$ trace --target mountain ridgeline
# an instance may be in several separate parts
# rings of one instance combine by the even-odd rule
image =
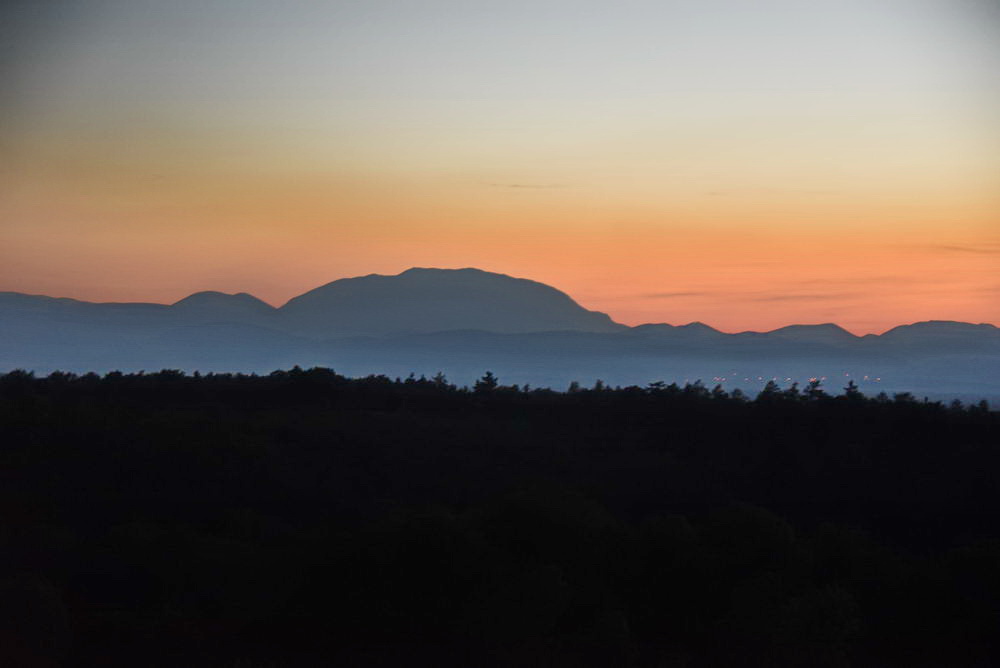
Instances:
[[[459,330],[479,330],[500,333],[525,333],[547,331],[615,332],[627,329],[603,313],[586,310],[561,291],[538,282],[469,268],[453,270],[413,268],[395,276],[373,275],[337,280],[309,291],[276,308],[247,293],[229,294],[216,291],[197,292],[171,305],[140,303],[93,303],[8,292],[0,294],[0,312],[8,323],[35,318],[50,318],[69,325],[74,319],[91,324],[122,324],[158,326],[185,326],[197,324],[249,324],[318,340],[350,336],[385,336]]]
[[[474,269],[447,270],[414,268],[395,276],[372,275],[335,281],[294,298],[278,310],[281,319],[292,332],[315,338],[329,338],[332,334],[376,336],[458,330],[482,330],[500,333],[523,333],[545,331],[613,332],[625,329],[605,314],[584,309],[566,294],[542,283]]]
[[[395,276],[371,275],[334,281],[305,293],[276,308],[247,293],[198,292],[171,305],[143,303],[97,303],[8,292],[0,294],[0,371],[21,368],[39,372],[179,369],[187,371],[268,372],[277,368],[323,366],[353,375],[384,374],[394,376],[445,373],[458,382],[469,383],[489,368],[511,381],[554,387],[600,379],[617,384],[695,380],[753,391],[769,380],[804,383],[813,377],[836,382],[854,379],[866,392],[903,391],[975,399],[1000,399],[1000,330],[993,325],[935,321],[899,326],[881,335],[856,336],[834,324],[792,325],[769,332],[723,333],[699,322],[685,325],[651,324],[630,327],[614,322],[608,315],[583,308],[565,293],[539,282],[469,268],[456,270],[414,268]]]

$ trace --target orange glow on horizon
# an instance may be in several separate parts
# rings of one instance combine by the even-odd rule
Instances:
[[[363,19],[331,41],[322,20],[341,25],[341,15],[301,18],[302,39],[283,41],[262,23],[234,29],[245,12],[235,12],[202,37],[188,62],[153,14],[122,9],[121,26],[134,40],[82,35],[78,49],[24,71],[23,101],[0,126],[0,289],[100,301],[173,302],[197,290],[247,291],[275,305],[331,280],[372,273],[395,274],[412,266],[480,268],[544,282],[625,324],[703,322],[724,331],[767,330],[794,323],[834,322],[857,334],[878,333],[897,325],[932,319],[1000,323],[1000,154],[994,69],[981,68],[992,41],[958,58],[966,32],[937,33],[942,21],[877,13],[871,3],[837,3],[826,9],[844,22],[824,24],[792,3],[757,26],[776,41],[772,50],[735,15],[692,2],[690,16],[659,2],[615,17],[629,38],[595,61],[592,41],[563,34],[570,57],[549,59],[551,32],[538,32],[535,58],[520,51],[524,29],[533,35],[539,12],[498,7],[507,24],[471,5],[467,19],[497,40],[467,63],[468,33],[457,24],[431,20],[406,51],[365,48],[417,36],[396,10]],[[788,38],[800,47],[821,45],[800,63],[777,45]],[[604,36],[608,19],[595,4],[588,21],[593,36]],[[884,23],[867,37],[855,31],[870,10]],[[694,20],[670,42],[661,31]],[[564,17],[557,11],[545,26],[561,27]],[[197,25],[183,12],[178,25]],[[181,11],[167,2],[156,11]]]
[[[2,271],[3,289],[100,301],[148,301],[170,303],[198,290],[246,291],[276,305],[311,288],[341,278],[372,273],[394,274],[413,266],[456,268],[470,266],[540,281],[563,290],[587,308],[604,311],[623,324],[703,322],[724,331],[767,330],[793,323],[834,322],[857,334],[878,333],[899,324],[934,319],[1000,323],[1000,284],[996,281],[1000,239],[981,234],[946,237],[934,230],[904,233],[891,227],[882,231],[849,230],[838,234],[825,229],[792,231],[774,227],[736,228],[699,222],[656,225],[649,222],[594,221],[608,213],[580,211],[581,223],[572,234],[552,219],[531,225],[526,219],[506,222],[464,211],[430,220],[418,218],[419,206],[394,227],[406,206],[375,212],[362,205],[344,214],[355,216],[353,225],[312,223],[307,207],[288,209],[287,228],[267,226],[264,218],[275,213],[261,204],[258,225],[245,209],[211,211],[211,223],[129,225],[134,211],[104,213],[101,226],[53,226],[45,235],[39,229],[5,231],[5,247],[14,250]],[[146,220],[167,219],[175,212],[146,211]],[[52,206],[51,219],[72,219],[60,206]],[[88,212],[84,202],[72,213]],[[328,209],[320,219],[337,215]]]

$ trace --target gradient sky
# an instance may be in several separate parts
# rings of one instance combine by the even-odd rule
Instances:
[[[720,0],[634,2],[429,0],[340,2],[34,0],[4,3],[0,16],[0,289],[99,300],[174,301],[196,290],[247,291],[275,304],[332,279],[368,273],[397,273],[411,266],[476,267],[544,281],[624,323],[702,321],[727,331],[833,321],[861,334],[929,318],[1000,323],[1000,7],[996,0]]]

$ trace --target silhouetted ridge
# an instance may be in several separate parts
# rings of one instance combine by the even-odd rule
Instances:
[[[398,375],[443,373],[467,383],[487,368],[515,382],[556,388],[573,381],[625,384],[698,379],[754,391],[769,379],[804,384],[812,377],[857,378],[863,392],[907,392],[967,399],[1000,398],[1000,330],[992,325],[934,321],[897,327],[881,335],[855,336],[834,324],[794,325],[767,332],[724,333],[697,321],[682,325],[652,324],[628,327],[613,322],[606,314],[585,310],[564,292],[538,282],[474,269],[413,268],[394,276],[372,275],[335,281],[305,293],[277,309],[246,293],[198,292],[171,305],[144,303],[93,303],[64,298],[0,293],[0,369],[60,370],[76,372],[168,368],[188,370],[266,372],[278,367],[329,365],[355,375],[378,373]]]
[[[238,305],[249,308],[255,308],[265,311],[274,310],[271,306],[250,294],[244,292],[232,294],[215,291],[200,291],[192,294],[174,303],[172,307],[223,307],[233,305]]]
[[[710,335],[722,333],[703,322],[695,321],[678,327],[687,331]]]
[[[81,306],[94,306],[94,303],[73,299],[30,294],[7,291],[8,292],[0,292],[0,308],[13,309],[50,308]]]
[[[654,338],[681,338],[687,340],[702,340],[707,341],[726,335],[721,332],[701,322],[694,322],[677,326],[663,323],[643,324],[631,328],[632,333],[640,336]]]
[[[334,281],[290,300],[280,310],[291,331],[316,338],[349,335],[379,335],[457,330],[483,330],[502,333],[520,333],[565,330],[599,332],[623,331],[626,327],[615,323],[605,314],[586,310],[561,291],[538,282],[470,268],[460,269],[413,268],[394,276],[371,275]]]
[[[260,313],[269,313],[275,311],[274,307],[254,296],[244,292],[231,294],[215,291],[201,291],[188,296],[172,304],[172,308],[180,310],[207,310],[214,309],[237,310]]]
[[[193,294],[173,304],[171,310],[183,315],[186,324],[209,323],[240,323],[256,325],[268,325],[276,312],[275,308],[248,293],[229,294],[216,291],[201,291]]]
[[[858,337],[838,325],[831,323],[824,323],[815,325],[791,325],[772,330],[769,334],[797,341],[823,343],[833,343],[854,342]]]
[[[987,335],[1000,334],[1000,329],[991,324],[985,323],[977,324],[953,321],[932,320],[897,326],[885,332],[880,336],[890,338],[911,337],[946,336],[962,336],[970,334],[983,334]]]

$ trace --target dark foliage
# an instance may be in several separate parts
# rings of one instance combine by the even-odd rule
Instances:
[[[983,407],[919,402],[908,396],[864,398],[853,385],[834,398],[814,384],[803,390],[770,386],[754,400],[697,384],[553,391],[506,387],[489,373],[472,389],[454,387],[444,379],[344,378],[327,369],[294,370],[264,376],[157,374],[35,377],[19,371],[0,377],[0,641],[4,666],[688,666],[987,666],[1000,664],[1000,499],[1000,415]]]

